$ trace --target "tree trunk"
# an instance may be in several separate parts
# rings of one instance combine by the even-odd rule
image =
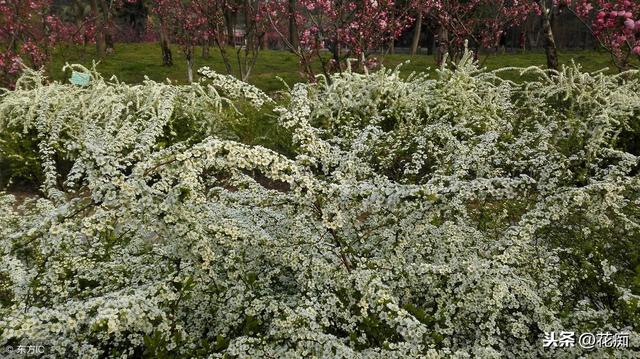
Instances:
[[[109,5],[106,0],[101,0],[100,5],[102,12],[103,33],[105,46],[105,53],[109,54],[113,53],[114,49],[114,43],[113,36],[111,32],[111,10]]]
[[[427,51],[427,55],[433,55],[434,51],[435,43],[435,37],[432,31],[430,30],[428,30],[427,35],[427,46],[428,44]]]
[[[228,9],[224,11],[224,16],[227,33],[227,45],[233,46],[235,45],[234,32],[234,13],[230,10]]]
[[[105,54],[105,46],[104,29],[103,22],[100,15],[98,8],[98,4],[97,0],[91,0],[91,3],[90,3],[92,15],[96,20],[96,31],[95,35],[96,51],[96,56],[99,58],[103,58]]]
[[[114,52],[114,43],[113,36],[108,32],[107,31],[104,35],[105,39],[105,52],[106,54],[110,54]]]
[[[296,5],[296,0],[288,0],[289,23],[289,42],[296,48],[298,48],[298,39],[297,26],[295,17]]]
[[[218,47],[219,51],[227,72],[228,74],[232,74],[232,68],[228,53],[227,53],[223,39],[226,36],[222,34],[216,37],[215,42]]]
[[[193,47],[189,47],[187,50],[186,54],[187,66],[187,72],[189,84],[193,82]]]
[[[546,0],[539,0],[539,4],[541,5],[543,26],[543,31],[545,39],[544,41],[544,45],[547,61],[547,66],[549,69],[558,70],[558,61],[557,50],[554,37],[551,21],[551,10],[547,7]]]
[[[437,48],[436,59],[438,64],[441,65],[443,64],[445,54],[448,53],[448,31],[444,27],[440,27],[438,31]]]
[[[163,66],[173,66],[173,62],[172,53],[169,45],[169,41],[164,22],[162,17],[158,16],[158,20],[159,38],[159,44],[161,48],[162,54],[162,62]]]
[[[421,36],[422,24],[422,12],[419,12],[417,17],[416,19],[414,32],[411,47],[411,54],[412,56],[416,55],[418,49]]]
[[[335,62],[335,65],[338,66],[339,70],[339,72],[342,72],[342,65],[340,61],[341,53],[341,51],[340,44],[336,42],[333,49],[333,58]]]
[[[210,55],[210,49],[209,40],[207,39],[205,39],[202,46],[202,57],[206,59],[208,59]]]

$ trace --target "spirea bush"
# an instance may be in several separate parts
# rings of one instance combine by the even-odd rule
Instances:
[[[95,72],[89,87],[45,83],[39,73],[25,74],[15,90],[0,95],[1,150],[4,171],[17,168],[24,157],[39,167],[41,195],[24,199],[6,193],[0,196],[0,347],[44,343],[48,354],[56,357],[363,358],[571,358],[583,355],[629,358],[639,355],[640,299],[640,163],[639,158],[640,76],[633,71],[616,76],[583,73],[574,66],[553,74],[537,68],[514,70],[538,79],[517,84],[477,68],[467,53],[455,69],[441,68],[434,79],[419,75],[402,78],[398,69],[365,74],[346,72],[312,84],[297,84],[277,101],[251,86],[203,68],[203,80],[187,87],[148,81],[136,87],[101,78]],[[292,154],[238,141],[228,132],[251,109],[274,117],[291,142]],[[544,332],[558,331],[630,333],[628,349],[542,348]],[[36,170],[23,168],[6,176],[23,176]]]

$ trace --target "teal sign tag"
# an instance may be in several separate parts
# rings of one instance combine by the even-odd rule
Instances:
[[[71,83],[80,86],[87,86],[89,83],[90,79],[90,75],[86,73],[76,72],[78,71],[73,71],[70,80]]]

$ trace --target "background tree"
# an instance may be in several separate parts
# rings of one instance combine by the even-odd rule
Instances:
[[[414,29],[411,44],[410,52],[412,56],[416,55],[420,42],[423,25],[423,18],[425,14],[434,4],[434,0],[417,0],[409,4],[412,8],[412,12],[415,16]]]
[[[289,23],[289,39],[288,39],[291,44],[299,44],[298,37],[298,32],[297,27],[298,27],[296,19],[296,11],[297,7],[296,4],[296,0],[288,0],[288,8],[287,8],[289,19],[288,17]]]
[[[97,56],[102,57],[113,52],[115,47],[114,35],[115,27],[113,20],[113,13],[125,2],[134,2],[137,0],[90,0],[91,11],[96,27],[95,37]]]
[[[169,0],[159,0],[155,2],[153,10],[163,21],[163,24],[171,35],[172,39],[180,45],[187,64],[187,75],[189,82],[193,82],[194,49],[201,41],[206,30],[206,20],[199,11],[195,1]]]
[[[180,45],[187,62],[187,69],[189,81],[193,81],[194,50],[196,46],[212,41],[218,49],[228,74],[236,74],[241,80],[247,80],[256,62],[260,50],[261,42],[265,32],[264,27],[265,18],[262,14],[264,7],[260,0],[244,0],[240,3],[231,3],[227,0],[192,0],[188,1],[176,0],[160,0],[155,2],[153,11],[162,22],[161,27],[174,41]],[[235,44],[235,39],[233,42],[237,66],[234,72],[233,54],[229,52],[227,47],[229,43],[229,26],[228,17],[229,9],[233,9],[233,12],[241,14],[243,21],[243,30],[242,43]],[[231,28],[231,32],[235,38],[234,28]]]
[[[473,49],[477,55],[480,49],[489,49],[498,47],[500,39],[507,30],[524,22],[532,13],[541,11],[537,2],[529,1],[487,0],[428,0],[421,5],[429,15],[439,26],[438,37],[440,56],[444,53],[448,53],[452,60],[456,60],[462,52],[465,42]]]
[[[192,0],[193,10],[204,21],[201,36],[204,43],[212,42],[218,49],[228,74],[234,74],[244,81],[248,79],[259,55],[262,44],[262,40],[265,36],[266,18],[262,15],[265,9],[264,4],[261,0],[243,0],[239,1],[223,0]],[[241,20],[242,24],[237,24],[237,20]],[[230,44],[233,48],[229,49]]]
[[[368,58],[372,52],[380,50],[382,46],[399,37],[411,24],[413,20],[408,14],[410,7],[396,7],[393,0],[338,1],[322,0],[300,0],[295,3],[295,9],[291,8],[293,4],[288,1],[279,1],[269,2],[267,14],[272,28],[276,31],[287,48],[298,56],[303,73],[311,80],[316,76],[311,63],[317,59],[321,65],[321,71],[326,75],[335,71],[342,71],[345,67],[347,58],[355,58],[358,67],[369,67],[375,65],[375,60]],[[286,36],[293,11],[296,25],[297,36]],[[325,54],[323,50],[329,50],[329,55]]]
[[[550,69],[558,70],[558,58],[556,44],[552,26],[553,6],[558,2],[555,0],[550,1],[546,0],[537,0],[537,3],[540,9],[540,17],[542,21],[543,35],[544,42],[543,44],[545,51],[547,63],[547,67]]]
[[[268,23],[264,14],[266,10],[266,4],[260,0],[243,0],[240,7],[243,14],[244,24],[244,43],[240,46],[236,46],[236,58],[238,65],[239,78],[246,82],[256,62],[268,27]]]
[[[65,25],[68,32],[64,39],[69,41],[66,45],[83,45],[83,50],[86,45],[95,43],[96,31],[96,20],[92,15],[91,7],[86,1],[80,0],[75,0],[56,7],[56,13]]]
[[[51,50],[54,45],[69,33],[64,23],[52,11],[52,0],[12,0],[10,1],[0,1],[0,86],[11,86],[24,65],[36,68],[43,66],[51,54]]]
[[[158,35],[159,44],[162,52],[162,62],[163,66],[173,66],[173,57],[172,52],[170,46],[170,42],[169,33],[167,29],[166,22],[161,14],[156,12],[156,13],[149,16],[148,21],[153,24],[157,31]]]

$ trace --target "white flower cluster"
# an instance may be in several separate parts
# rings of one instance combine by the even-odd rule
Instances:
[[[208,81],[212,82],[208,86],[211,91],[221,91],[223,94],[231,99],[237,100],[242,99],[247,101],[257,108],[261,107],[266,103],[271,103],[274,101],[261,90],[254,86],[242,81],[231,75],[220,74],[207,67],[204,67],[197,71],[203,78],[201,82],[205,83]]]
[[[4,130],[24,129],[22,136],[33,136],[44,171],[43,197],[19,201],[10,194],[0,195],[0,347],[40,342],[58,357],[236,357],[421,358],[574,357],[588,354],[583,348],[543,349],[544,332],[564,329],[580,332],[629,332],[630,347],[597,354],[631,358],[639,353],[640,309],[640,163],[639,152],[640,80],[635,72],[617,76],[585,74],[572,67],[550,77],[539,69],[521,70],[539,79],[518,84],[477,69],[467,53],[455,70],[441,68],[436,79],[400,76],[399,70],[336,74],[329,83],[295,85],[288,100],[275,109],[281,125],[290,131],[296,154],[292,158],[260,146],[251,146],[223,138],[225,100],[199,85],[180,87],[147,82],[139,87],[99,81],[84,89],[32,81],[35,85],[0,95],[0,127]],[[234,82],[226,96],[261,104],[269,101],[248,85]],[[175,129],[187,118],[207,136],[183,138]],[[61,156],[72,160],[71,170],[61,173],[57,161]]]

